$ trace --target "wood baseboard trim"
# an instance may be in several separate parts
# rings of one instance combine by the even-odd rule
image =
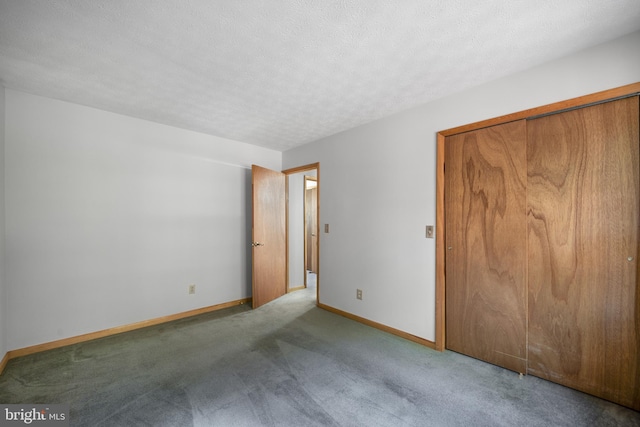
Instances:
[[[246,304],[251,305],[251,297],[237,300],[174,314],[103,330],[45,343],[14,350],[8,351],[0,365],[0,375],[7,363],[11,359],[32,354],[79,343],[110,336],[143,328],[183,319],[227,308],[239,305]]]
[[[391,327],[372,321],[332,307],[324,304],[318,303],[317,306],[323,309],[339,315],[366,325],[383,331],[400,337],[419,344],[435,350],[436,346],[434,342],[430,341]]]
[[[10,357],[9,353],[6,353],[0,362],[0,375],[2,374],[10,358]]]
[[[289,293],[300,290],[306,289],[306,286],[302,285],[303,286],[299,286],[291,288],[288,289],[287,293]]]

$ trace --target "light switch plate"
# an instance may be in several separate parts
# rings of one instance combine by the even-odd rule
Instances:
[[[434,226],[430,225],[426,226],[426,238],[434,238]]]

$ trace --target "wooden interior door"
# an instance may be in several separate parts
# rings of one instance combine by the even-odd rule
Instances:
[[[282,173],[253,165],[252,170],[252,307],[256,308],[286,294],[286,204],[285,200],[286,186],[286,176]]]
[[[640,298],[637,285],[638,263],[639,167],[638,96],[543,117],[528,122],[528,188],[529,260],[528,282],[529,292],[529,373],[640,410]]]
[[[526,214],[526,133],[525,120],[514,122],[447,137],[445,148],[445,173],[446,309],[446,348],[522,373],[526,372],[526,248],[527,225]]]

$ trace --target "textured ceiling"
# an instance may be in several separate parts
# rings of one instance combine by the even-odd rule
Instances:
[[[305,0],[107,0],[0,0],[0,78],[6,87],[185,128],[282,151],[524,69],[618,37],[640,29],[640,1],[636,0],[397,0]]]

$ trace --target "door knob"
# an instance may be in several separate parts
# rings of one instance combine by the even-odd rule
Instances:
[[[252,247],[263,246],[264,246],[264,243],[256,242],[252,242]]]

